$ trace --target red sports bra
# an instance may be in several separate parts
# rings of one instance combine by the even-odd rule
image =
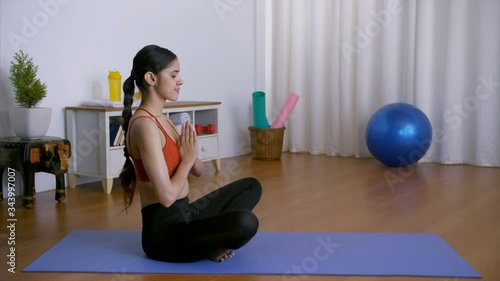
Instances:
[[[180,162],[180,158],[179,149],[176,142],[168,135],[166,131],[156,117],[147,110],[142,108],[136,110],[143,110],[149,114],[154,119],[156,124],[163,133],[166,139],[166,143],[162,151],[166,163],[168,168],[168,172],[170,177],[174,174]],[[134,158],[128,146],[127,145],[128,152],[134,164],[136,176],[137,180],[144,182],[149,182],[150,180],[148,175],[145,169],[143,164],[142,159]],[[130,129],[135,121],[139,118],[151,118],[147,116],[138,116],[129,124],[129,128],[128,132],[130,132]],[[176,129],[173,125],[169,123],[177,134],[178,134]],[[127,136],[126,140],[129,138]]]

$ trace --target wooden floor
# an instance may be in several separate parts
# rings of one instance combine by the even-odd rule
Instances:
[[[412,168],[388,168],[371,159],[359,159],[284,153],[280,161],[256,161],[247,156],[222,159],[222,171],[217,174],[208,162],[205,176],[191,179],[192,189],[190,198],[195,199],[219,186],[241,177],[250,176],[259,178],[264,188],[263,198],[255,210],[260,220],[260,231],[382,232],[400,232],[437,233],[488,281],[500,280],[500,168],[483,168],[459,165],[444,165],[424,163]],[[34,210],[21,209],[19,197],[16,212],[16,274],[8,273],[6,268],[7,228],[7,205],[5,200],[2,204],[0,280],[109,281],[170,280],[345,280],[353,281],[384,280],[469,280],[464,279],[393,277],[325,276],[297,276],[293,278],[277,275],[241,275],[237,276],[195,275],[77,274],[49,273],[22,273],[21,270],[72,231],[79,229],[141,229],[140,207],[137,200],[128,214],[122,212],[122,190],[116,186],[110,195],[104,195],[99,182],[78,186],[74,189],[67,189],[67,202],[57,203],[54,199],[54,191],[37,193]]]

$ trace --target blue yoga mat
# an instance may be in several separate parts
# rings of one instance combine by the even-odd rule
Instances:
[[[136,230],[128,231],[120,230],[78,230],[72,232],[25,268],[23,272],[62,272],[139,273],[204,274],[231,274],[308,275],[353,275],[376,276],[415,276],[481,278],[479,274],[436,234],[342,233],[294,232],[259,232],[247,245],[236,251],[236,256],[221,263],[206,260],[193,263],[170,263],[155,261],[146,257],[141,247],[141,232]]]

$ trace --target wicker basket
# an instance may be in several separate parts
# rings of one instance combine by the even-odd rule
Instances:
[[[277,160],[281,158],[282,153],[284,130],[285,132],[285,127],[281,128],[254,128],[253,126],[248,128],[250,131],[251,143],[252,159],[259,160]]]

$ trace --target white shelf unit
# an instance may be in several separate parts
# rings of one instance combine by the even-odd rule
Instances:
[[[68,172],[69,186],[73,188],[77,185],[80,176],[97,177],[102,179],[103,192],[110,194],[113,187],[113,178],[118,177],[125,161],[123,146],[113,146],[110,134],[110,121],[121,120],[122,108],[89,107],[79,106],[77,107],[65,107],[66,125],[66,137],[70,141],[72,149]],[[220,172],[219,135],[218,125],[220,102],[192,101],[180,101],[176,102],[167,102],[163,110],[164,114],[168,116],[175,113],[189,113],[193,124],[205,126],[215,124],[215,133],[209,134],[205,132],[198,136],[198,156],[201,161],[212,161],[216,170]]]

